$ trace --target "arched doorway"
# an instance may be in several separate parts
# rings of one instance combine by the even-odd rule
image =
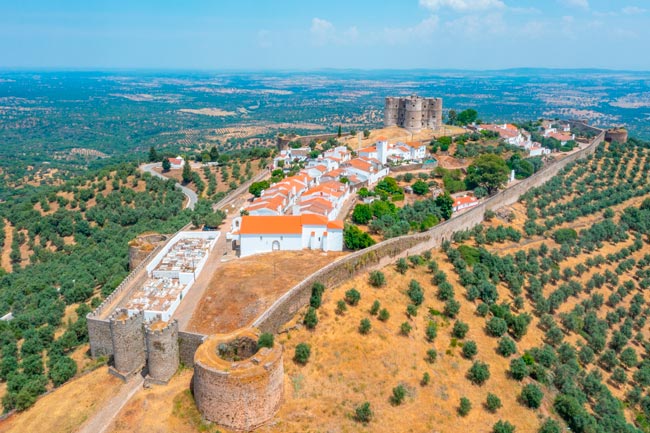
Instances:
[[[280,249],[280,242],[276,240],[272,242],[272,251],[279,251]]]

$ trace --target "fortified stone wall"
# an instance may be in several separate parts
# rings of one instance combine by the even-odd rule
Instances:
[[[149,378],[155,382],[160,383],[167,383],[177,370],[179,365],[179,351],[178,322],[175,320],[158,329],[156,322],[145,325],[145,338],[147,350],[147,365]]]
[[[141,370],[145,365],[146,361],[144,335],[143,331],[144,317],[144,312],[141,311],[130,316],[129,317],[127,309],[120,309],[109,318],[110,330],[112,339],[114,367],[120,373],[127,375]]]
[[[190,367],[194,367],[194,356],[197,349],[202,344],[206,337],[206,335],[182,331],[179,331],[178,335],[179,343],[179,352],[180,362],[184,365]]]
[[[388,97],[385,99],[384,116],[384,127],[398,126],[413,131],[417,131],[428,128],[435,129],[442,126],[443,102],[441,98],[425,98],[414,95],[407,97]]]
[[[282,345],[276,343],[273,348],[263,348],[251,355],[245,353],[240,361],[221,358],[231,345],[236,344],[256,348],[259,335],[255,330],[242,329],[231,334],[210,336],[198,349],[195,356],[193,384],[193,392],[197,407],[204,418],[230,429],[240,431],[250,431],[260,426],[272,418],[278,410],[283,399],[284,387],[283,354]]]
[[[362,272],[381,268],[398,258],[420,253],[440,246],[444,240],[450,240],[455,232],[469,229],[482,222],[486,210],[493,210],[515,203],[519,197],[532,188],[540,186],[549,180],[570,163],[594,153],[598,145],[604,141],[605,132],[601,131],[590,145],[546,167],[534,175],[503,191],[488,199],[479,205],[423,233],[414,234],[388,240],[350,255],[325,267],[311,275],[288,291],[255,320],[252,325],[266,332],[276,332],[286,323],[293,318],[298,311],[308,304],[313,283],[320,282],[329,287],[337,285]]]

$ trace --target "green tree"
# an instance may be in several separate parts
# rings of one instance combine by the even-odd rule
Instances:
[[[348,304],[352,306],[356,306],[360,300],[361,299],[361,295],[359,291],[354,288],[352,288],[345,292],[345,299]]]
[[[347,249],[354,250],[358,250],[366,248],[375,244],[375,242],[369,234],[362,231],[356,226],[352,225],[346,225],[344,231],[344,242]]]
[[[478,118],[478,113],[476,110],[472,109],[466,109],[458,114],[457,120],[458,124],[463,125],[468,125],[474,123]]]
[[[488,393],[485,406],[489,412],[494,413],[499,409],[502,407],[502,403],[499,397],[494,394],[490,393]]]
[[[417,180],[412,186],[413,192],[418,195],[424,195],[428,193],[429,191],[429,187],[427,183],[421,180]]]
[[[360,333],[365,335],[369,333],[372,327],[370,320],[367,318],[365,318],[360,321],[359,330]]]
[[[250,193],[256,197],[260,197],[262,192],[263,191],[269,188],[270,184],[270,183],[267,179],[262,181],[252,183],[250,187],[249,188],[249,193]]]
[[[464,416],[468,415],[472,407],[471,401],[469,399],[465,397],[461,397],[458,409],[457,410],[459,415],[464,417]]]
[[[560,424],[556,421],[552,419],[548,418],[541,424],[539,431],[538,429],[538,433],[562,433],[562,430]]]
[[[369,283],[374,287],[383,287],[386,283],[386,279],[384,274],[380,271],[374,270],[376,271],[371,271],[369,275]]]
[[[490,378],[490,374],[489,367],[487,364],[480,361],[474,361],[472,366],[468,372],[468,379],[473,383],[477,385],[481,385]]]
[[[498,351],[503,357],[508,357],[516,353],[516,345],[514,341],[508,336],[504,336],[499,340],[498,347]]]
[[[396,268],[399,273],[403,275],[405,274],[409,267],[407,260],[404,258],[400,258],[396,263]]]
[[[301,365],[305,365],[308,361],[310,357],[311,353],[311,346],[306,343],[299,343],[295,349],[294,360]]]
[[[183,166],[182,173],[182,182],[185,184],[190,183],[192,180],[192,172],[189,161],[187,160],[186,160]]]
[[[457,110],[450,109],[447,115],[447,124],[452,125],[457,125],[458,115],[456,111]]]
[[[158,155],[156,150],[154,146],[151,146],[149,150],[149,152],[148,156],[149,162],[157,162],[158,160]]]
[[[412,329],[411,325],[407,322],[403,322],[400,326],[400,331],[402,335],[407,336],[408,336],[410,332]]]
[[[164,158],[162,161],[162,166],[163,172],[168,172],[171,168],[171,164],[168,158]]]
[[[303,320],[303,324],[309,329],[314,329],[318,323],[318,317],[316,311],[316,309],[310,306]]]
[[[342,133],[342,128],[340,124],[338,127],[337,135],[339,139],[340,137],[341,139]]]
[[[466,335],[469,330],[469,325],[459,320],[454,323],[454,325],[452,331],[452,336],[456,338],[463,339]]]
[[[494,154],[483,154],[476,159],[469,167],[466,179],[467,185],[470,189],[477,187],[484,187],[491,193],[495,192],[506,185],[509,177],[509,169],[505,161],[500,157]]]
[[[216,146],[212,146],[209,153],[211,161],[218,161],[219,157],[219,153]]]
[[[378,318],[380,321],[385,322],[390,318],[390,314],[386,308],[384,308],[379,311]]]
[[[372,209],[370,205],[366,204],[357,204],[354,209],[352,215],[352,219],[354,223],[358,224],[362,224],[364,225],[371,221],[373,217]]]
[[[515,432],[515,428],[512,424],[507,421],[505,421],[499,420],[493,427],[492,433],[513,433]]]
[[[520,399],[524,405],[530,408],[537,409],[541,404],[543,398],[543,394],[541,390],[537,385],[533,384],[528,384],[524,386],[520,395]]]
[[[401,384],[393,388],[392,393],[390,400],[392,404],[396,406],[401,405],[404,400],[406,396],[406,388],[402,385]]]
[[[380,309],[381,304],[380,303],[378,300],[375,300],[372,305],[369,311],[372,316],[377,315]]]
[[[474,357],[477,353],[477,346],[475,342],[470,340],[464,342],[462,349],[462,355],[467,359],[473,359]]]
[[[450,196],[448,192],[444,193],[435,198],[435,205],[439,208],[441,212],[442,218],[446,220],[450,219],[453,213],[453,209],[454,199]]]

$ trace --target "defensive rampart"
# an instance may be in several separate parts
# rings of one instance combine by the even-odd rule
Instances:
[[[313,283],[320,282],[329,287],[339,284],[362,272],[381,268],[398,258],[420,253],[440,246],[444,240],[449,240],[455,232],[469,229],[482,222],[486,210],[493,210],[515,203],[519,197],[532,188],[542,185],[549,180],[570,163],[594,153],[598,145],[604,141],[605,132],[601,131],[589,145],[558,161],[547,166],[534,175],[487,199],[479,205],[451,219],[440,224],[426,232],[390,239],[350,255],[321,269],[308,277],[289,290],[254,321],[253,326],[265,332],[276,332],[295,315],[298,310],[308,304]]]

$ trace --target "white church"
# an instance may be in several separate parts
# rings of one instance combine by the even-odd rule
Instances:
[[[239,256],[244,257],[256,254],[278,251],[293,251],[307,249],[327,251],[343,251],[343,222],[339,220],[328,221],[327,217],[314,214],[305,214],[301,215],[265,216],[252,216],[248,215],[236,218],[232,222],[231,232],[225,237],[232,242],[234,247],[239,247]]]

